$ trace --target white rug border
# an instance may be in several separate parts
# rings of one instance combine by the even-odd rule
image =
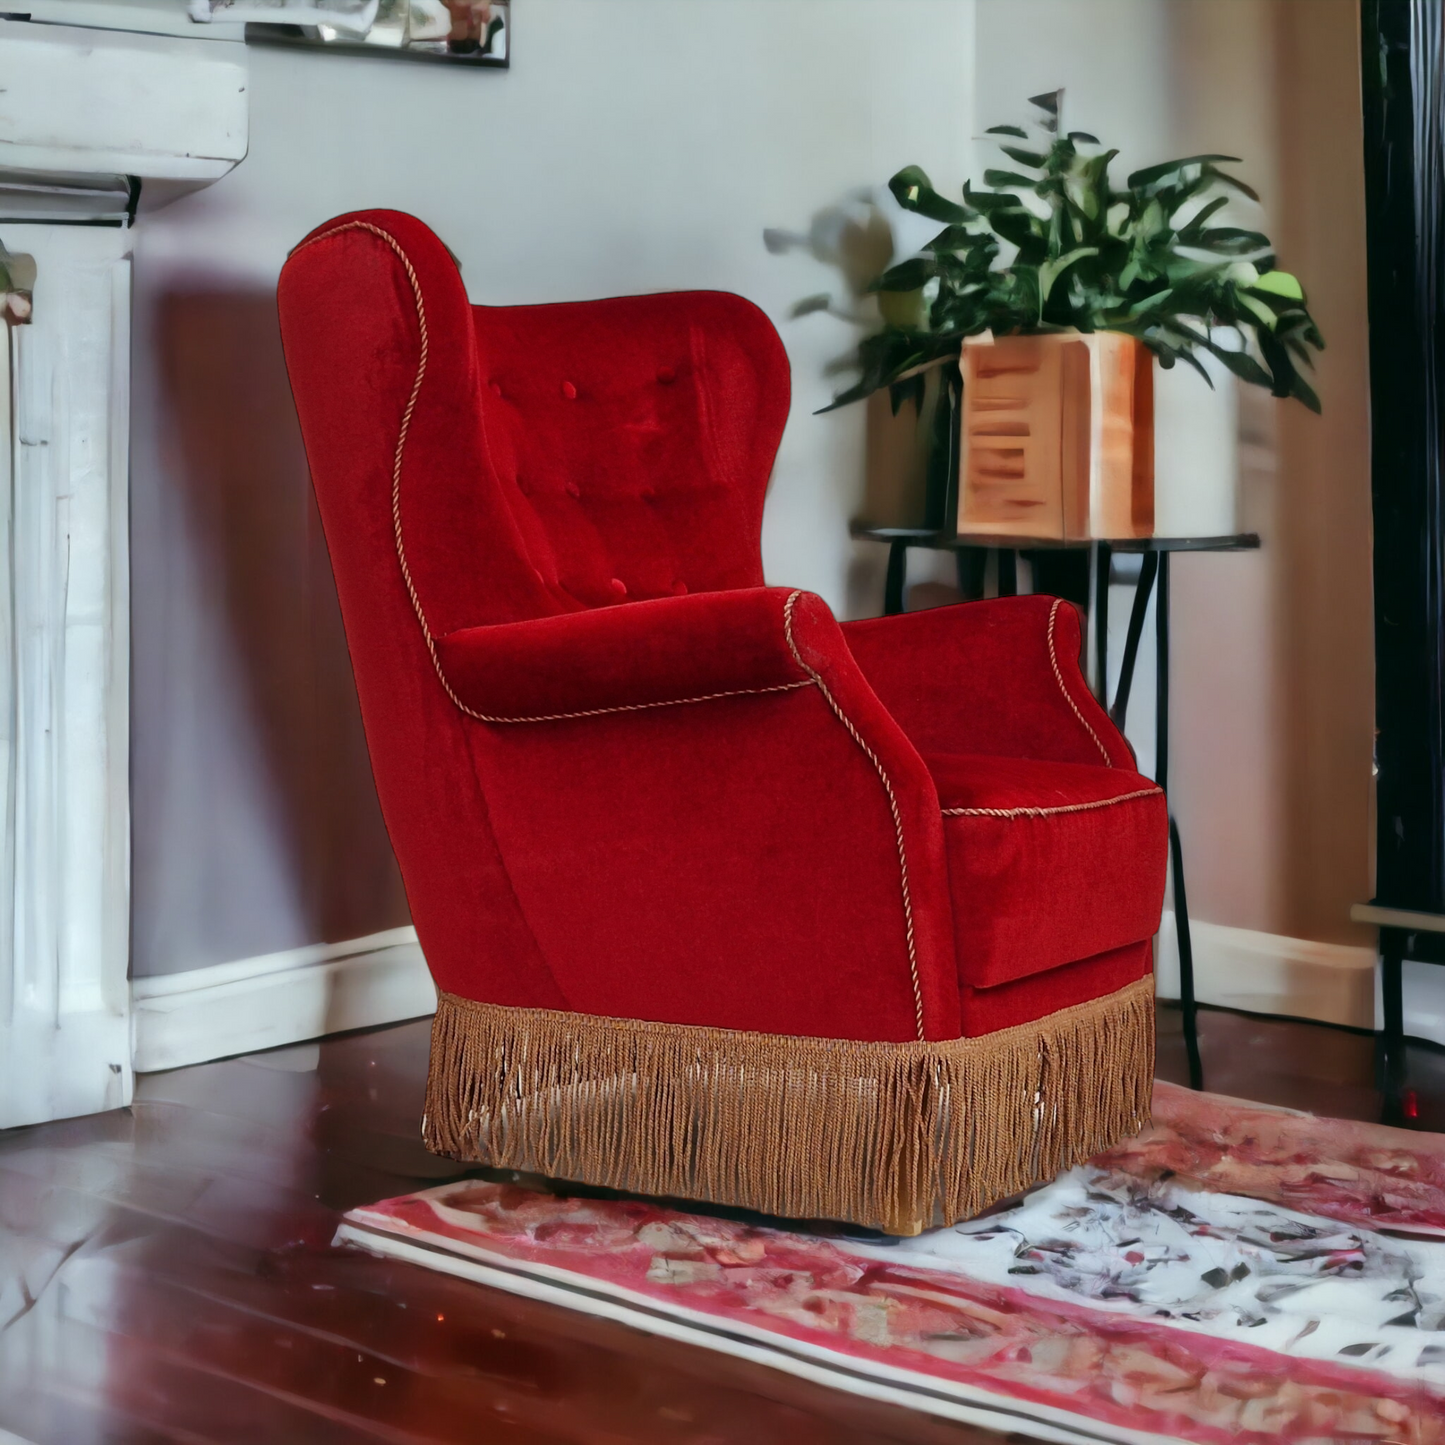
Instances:
[[[1087,1428],[1073,1422],[1087,1418],[1047,1405],[1017,1399],[863,1358],[679,1305],[667,1304],[626,1287],[549,1265],[493,1254],[473,1244],[414,1228],[398,1235],[390,1219],[362,1207],[347,1213],[333,1241],[432,1268],[512,1293],[618,1322],[640,1330],[720,1352],[866,1398],[951,1419],[1005,1435],[1023,1430],[1060,1445],[1192,1445],[1181,1437],[1087,1421]]]

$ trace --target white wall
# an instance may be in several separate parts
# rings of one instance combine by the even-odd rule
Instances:
[[[977,126],[1023,119],[1028,94],[1064,87],[1065,123],[1121,148],[1115,174],[1176,155],[1218,151],[1244,158],[1235,170],[1260,190],[1263,214],[1240,219],[1271,234],[1285,267],[1300,272],[1329,345],[1315,373],[1324,416],[1242,387],[1239,454],[1247,525],[1263,537],[1260,552],[1179,557],[1173,568],[1173,686],[1170,785],[1186,848],[1192,909],[1196,916],[1228,927],[1346,946],[1370,941],[1348,918],[1349,905],[1368,895],[1371,682],[1368,437],[1360,122],[1354,6],[1340,0],[977,0]],[[1148,698],[1135,689],[1130,732],[1152,729]],[[1172,461],[1162,437],[1155,466],[1166,482]],[[1200,382],[1199,406],[1211,404]]]
[[[793,359],[794,401],[766,512],[763,548],[768,579],[817,590],[844,616],[878,610],[882,559],[846,536],[861,488],[861,412],[812,417],[832,394],[822,366],[851,342],[844,325],[822,317],[788,322],[790,302],[834,280],[817,261],[765,253],[762,227],[804,225],[813,212],[915,160],[952,190],[969,167],[974,0],[521,0],[512,70],[498,73],[252,49],[251,154],[228,179],[144,220],[138,237],[134,448],[135,974],[155,975],[379,931],[406,917],[370,788],[335,610],[274,336],[273,286],[287,251],[314,225],[349,208],[396,207],[422,216],[459,256],[472,298],[492,303],[539,302],[678,288],[726,288],[754,299],[777,321]]]
[[[1273,863],[1285,845],[1278,818],[1282,771],[1275,755],[1276,636],[1270,579],[1273,517],[1264,516],[1265,550],[1255,554],[1183,556],[1172,563],[1173,625],[1170,792],[1186,845],[1191,900],[1196,917],[1250,929],[1280,931],[1280,871]],[[1064,88],[1063,126],[1089,132],[1121,152],[1111,168],[1117,185],[1134,169],[1184,154],[1225,151],[1245,158],[1238,170],[1273,200],[1272,165],[1276,144],[1267,106],[1270,56],[1255,44],[1235,58],[1235,71],[1253,76],[1256,104],[1239,106],[1227,120],[1195,103],[1195,89],[1218,82],[1207,55],[1180,56],[1180,28],[1201,0],[1087,0],[979,0],[977,46],[981,57],[975,98],[977,128],[1029,119],[1028,95]],[[1131,692],[1128,732],[1142,763],[1152,769],[1154,753],[1153,658]],[[1119,586],[1111,592],[1111,651],[1118,664],[1133,588]],[[1176,463],[1170,445],[1190,450],[1188,433],[1159,441],[1155,456],[1159,485],[1168,486]],[[1196,386],[1199,418],[1226,402],[1190,372],[1174,390]],[[1233,0],[1202,0],[1208,6],[1241,9]],[[978,165],[998,164],[981,143]],[[1247,19],[1263,7],[1246,0]]]
[[[1118,171],[1191,150],[1232,150],[1265,195],[1268,228],[1303,275],[1331,343],[1319,376],[1326,419],[1288,414],[1265,397],[1253,464],[1262,553],[1182,559],[1176,566],[1173,791],[1185,837],[1195,915],[1216,925],[1341,945],[1369,941],[1347,924],[1347,905],[1368,893],[1368,526],[1362,288],[1353,210],[1358,154],[1343,131],[1318,155],[1289,109],[1298,94],[1345,115],[1356,98],[1311,80],[1349,70],[1349,56],[1299,58],[1339,36],[1346,0],[519,0],[513,70],[501,73],[251,49],[251,154],[227,180],[144,219],[138,235],[133,465],[135,974],[158,975],[384,932],[406,922],[405,904],[371,789],[345,650],[275,333],[274,282],[287,250],[316,224],[346,209],[392,205],[427,219],[459,257],[473,298],[504,305],[696,286],[740,291],[773,315],[793,357],[794,401],[765,515],[764,556],[768,580],[812,588],[849,617],[879,610],[882,550],[846,536],[861,493],[861,409],[815,418],[836,384],[822,370],[853,338],[830,318],[786,319],[792,300],[835,285],[833,273],[804,254],[768,255],[762,227],[804,228],[814,212],[916,160],[948,191],[993,158],[983,127],[1027,118],[1027,95],[1065,86],[1066,123],[1123,146]],[[1130,718],[1144,764],[1152,757],[1150,677],[1138,676]],[[949,559],[915,556],[911,576],[949,578]],[[1113,622],[1122,631],[1128,598],[1120,588]]]

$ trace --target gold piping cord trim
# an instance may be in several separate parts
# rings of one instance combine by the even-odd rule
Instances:
[[[893,821],[900,868],[900,878],[905,924],[905,939],[915,1007],[916,1038],[925,1039],[924,1011],[915,944],[915,934],[904,833],[898,801],[890,778],[881,761],[837,702],[819,674],[803,658],[795,642],[792,622],[795,605],[802,590],[794,590],[786,600],[783,615],[786,640],[796,662],[809,675],[829,707],[871,763],[885,791]]]
[[[1150,787],[1107,799],[1075,804],[1045,807],[993,808],[942,808],[942,813],[944,817],[979,816],[1002,818],[1029,817],[1045,817],[1090,811],[1109,807],[1145,797],[1163,796],[1162,788]]]
[[[470,712],[471,717],[490,723],[536,723],[594,717],[617,713],[631,712],[703,702],[736,696],[751,696],[795,690],[814,685],[811,680],[805,678],[794,682],[757,688],[727,690],[709,694],[682,698],[667,699],[635,704],[624,704],[550,715],[494,716]]]
[[[1057,657],[1055,645],[1055,624],[1058,611],[1063,604],[1061,599],[1055,599],[1050,611],[1047,632],[1047,640],[1050,659],[1056,681],[1066,701],[1076,717],[1088,733],[1101,753],[1106,766],[1113,766],[1112,759],[1098,735],[1086,719],[1066,686]]]

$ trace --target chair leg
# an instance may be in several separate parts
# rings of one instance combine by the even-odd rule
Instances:
[[[1407,1122],[1404,1106],[1404,1096],[1407,1070],[1403,1029],[1402,972],[1402,951],[1388,930],[1381,930],[1381,968],[1383,1027],[1380,1039],[1381,1055],[1382,1123],[1399,1125]]]

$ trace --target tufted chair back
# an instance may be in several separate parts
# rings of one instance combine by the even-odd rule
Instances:
[[[739,297],[717,293],[684,293],[527,307],[471,306],[450,254],[426,225],[398,212],[374,211],[339,217],[303,240],[283,273],[280,295],[289,360],[303,375],[297,393],[319,496],[354,516],[374,513],[378,485],[394,493],[396,536],[366,538],[366,547],[404,556],[414,607],[431,635],[645,599],[761,584],[758,534],[765,488],[788,408],[788,366],[781,344],[764,314]],[[370,555],[366,567],[381,570],[384,557]],[[342,548],[357,542],[350,522]]]
[[[500,489],[512,510],[528,560],[540,575],[551,603],[558,611],[763,584],[758,545],[764,488],[788,406],[788,370],[776,333],[760,312],[735,295],[690,293],[541,306],[472,308],[479,372],[478,404],[486,446],[487,475],[478,482]]]

